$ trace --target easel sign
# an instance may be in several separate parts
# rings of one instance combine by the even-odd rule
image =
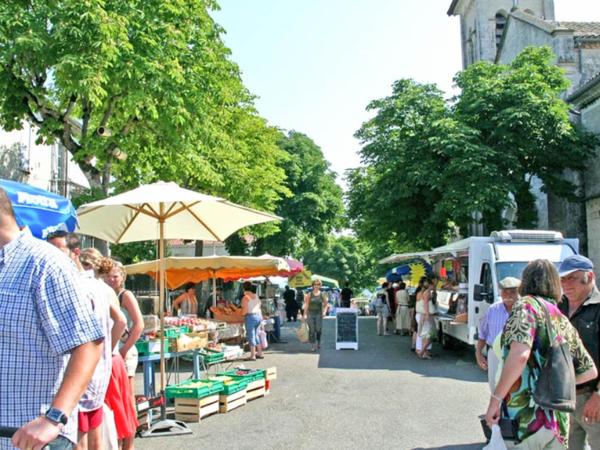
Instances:
[[[353,308],[336,308],[336,350],[345,349],[351,349],[358,350],[358,310]]]

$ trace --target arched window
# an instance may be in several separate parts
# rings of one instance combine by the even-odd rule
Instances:
[[[503,12],[498,12],[495,16],[495,33],[496,47],[498,48],[500,45],[506,22],[506,16]]]

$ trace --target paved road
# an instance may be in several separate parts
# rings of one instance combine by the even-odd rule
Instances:
[[[469,450],[481,449],[484,442],[478,418],[487,405],[488,391],[484,373],[474,364],[472,353],[467,349],[444,353],[434,348],[439,356],[429,361],[418,360],[410,350],[409,337],[375,335],[375,320],[362,317],[359,321],[359,350],[336,351],[334,347],[334,320],[325,320],[322,350],[318,353],[310,352],[307,345],[298,342],[293,332],[295,324],[285,325],[282,329],[283,337],[288,343],[271,345],[266,358],[258,363],[245,363],[247,367],[262,367],[277,366],[278,378],[273,384],[271,395],[229,413],[209,417],[198,424],[190,424],[195,434],[186,436],[136,439],[137,449],[197,449],[206,446],[212,449],[330,449],[371,448]],[[189,365],[181,368],[189,371]]]

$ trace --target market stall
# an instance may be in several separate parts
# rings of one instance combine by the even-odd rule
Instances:
[[[78,211],[80,232],[89,235],[115,243],[137,242],[147,240],[154,240],[158,242],[159,269],[158,274],[159,285],[160,339],[164,341],[164,299],[166,289],[165,276],[165,239],[184,239],[222,241],[241,228],[274,220],[281,220],[277,216],[234,204],[223,199],[181,188],[175,183],[158,182],[150,185],[143,185],[133,190],[81,206]],[[177,422],[166,420],[166,411],[164,406],[161,411],[161,421],[153,426],[146,435],[187,433],[191,431]],[[165,388],[165,358],[164,345],[160,345],[161,393]]]

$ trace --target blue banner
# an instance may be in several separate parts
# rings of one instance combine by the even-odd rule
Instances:
[[[32,186],[12,181],[0,179],[0,187],[5,190],[12,204],[19,227],[27,226],[35,237],[45,240],[49,233],[59,230],[73,232],[77,225],[76,211],[70,201],[64,197]]]

